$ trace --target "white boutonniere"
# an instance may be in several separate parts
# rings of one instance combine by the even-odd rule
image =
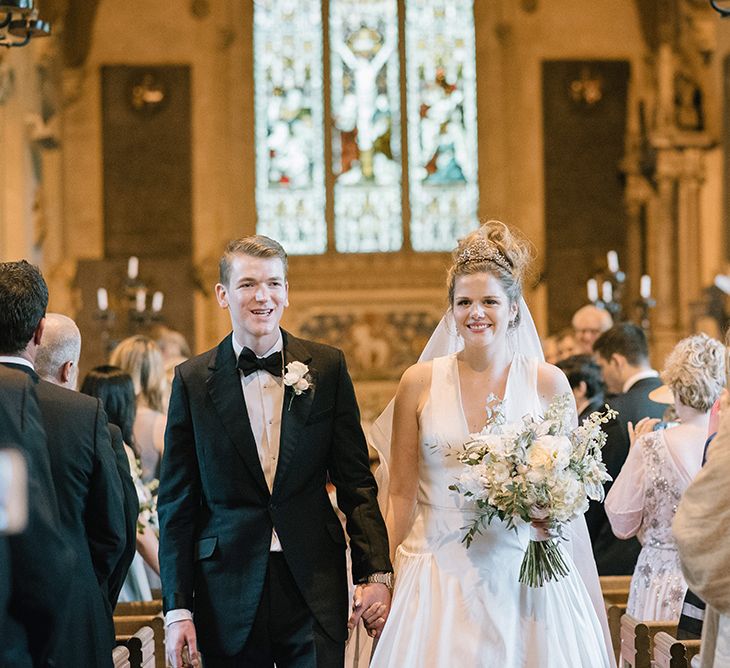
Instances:
[[[300,395],[309,390],[312,385],[311,377],[309,374],[309,369],[307,365],[298,361],[294,361],[287,364],[285,368],[285,373],[283,379],[284,385],[291,387],[293,391],[289,404],[288,410],[290,410],[294,396]]]

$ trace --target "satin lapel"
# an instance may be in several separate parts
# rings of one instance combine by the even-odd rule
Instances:
[[[282,411],[279,456],[272,494],[274,494],[281,485],[296,450],[300,435],[309,416],[316,390],[317,376],[316,370],[310,367],[309,374],[312,383],[309,389],[301,394],[296,395],[291,387],[286,386]],[[284,353],[285,365],[296,360],[308,365],[311,361],[311,356],[302,341],[283,331],[285,349]]]
[[[262,491],[268,496],[269,492],[260,462],[248,415],[230,335],[222,341],[209,365],[210,373],[206,382],[212,402],[222,421],[228,435]]]

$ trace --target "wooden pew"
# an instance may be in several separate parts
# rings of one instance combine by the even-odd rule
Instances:
[[[676,632],[677,624],[675,620],[657,621],[640,621],[625,613],[621,619],[620,642],[620,659],[619,668],[651,668],[651,658],[653,650],[653,639],[656,634],[662,631],[672,634]]]
[[[124,636],[117,636],[117,642],[121,644],[127,648],[129,652],[129,662],[130,668],[154,668],[156,659],[155,655],[154,632],[149,626],[143,626],[133,635],[128,637]]]
[[[129,655],[129,651],[126,647],[122,646],[118,646],[112,651],[113,668],[130,668]]]
[[[147,615],[155,615],[162,611],[162,599],[153,599],[155,600],[147,601],[118,602],[114,611],[114,616]]]
[[[700,640],[679,640],[668,633],[659,631],[654,637],[653,644],[653,657],[652,668],[690,668],[690,660],[700,652]]]
[[[607,606],[611,604],[621,604],[625,605],[628,600],[631,580],[631,576],[601,576],[599,577],[602,594]]]
[[[161,611],[155,614],[129,615],[114,615],[114,620],[115,632],[117,639],[124,641],[129,639],[143,627],[150,627],[153,633],[154,643],[154,661],[153,665],[157,668],[166,668],[165,652],[164,641],[165,643],[164,624],[164,620]]]
[[[622,604],[612,604],[606,606],[606,612],[608,621],[608,625],[615,659],[618,666],[620,663],[621,639],[621,618],[626,612],[626,602]]]

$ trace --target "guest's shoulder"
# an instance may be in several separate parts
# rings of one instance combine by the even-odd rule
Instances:
[[[46,404],[50,403],[55,404],[58,408],[64,407],[71,408],[75,411],[96,412],[101,404],[99,399],[55,384],[41,379],[37,386],[37,392],[39,401]]]

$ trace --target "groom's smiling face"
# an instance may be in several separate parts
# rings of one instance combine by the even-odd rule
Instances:
[[[282,260],[278,258],[264,258],[238,254],[231,259],[228,285],[216,284],[216,296],[220,306],[229,310],[232,326],[237,340],[241,345],[250,347],[258,354],[262,354],[276,342],[284,309],[288,306],[288,285]]]

